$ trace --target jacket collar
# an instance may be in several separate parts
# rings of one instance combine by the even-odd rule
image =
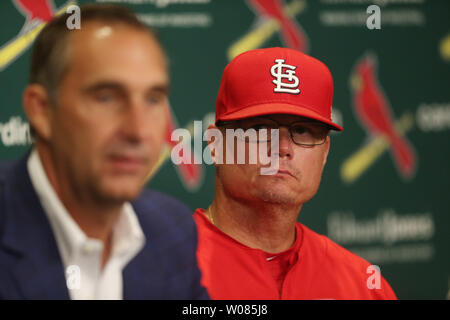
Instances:
[[[24,299],[69,299],[62,261],[49,223],[37,195],[32,186],[27,167],[28,154],[13,165],[6,174],[3,193],[5,204],[4,229],[3,236],[0,241],[16,258],[16,265],[12,267],[12,272],[17,281],[18,287]]]

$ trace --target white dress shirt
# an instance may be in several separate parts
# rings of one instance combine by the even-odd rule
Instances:
[[[112,244],[110,256],[103,269],[101,267],[103,244],[100,240],[87,237],[74,220],[59,199],[50,183],[44,170],[37,151],[33,149],[28,160],[27,165],[33,186],[47,215],[54,234],[65,271],[66,281],[70,297],[74,300],[85,299],[123,299],[123,281],[122,272],[125,267],[142,249],[146,240],[136,215],[130,203],[125,203],[117,222],[113,227]]]

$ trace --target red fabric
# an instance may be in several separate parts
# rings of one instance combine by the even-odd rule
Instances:
[[[288,255],[292,265],[287,267],[287,271],[282,282],[280,291],[267,260],[267,253],[261,250],[250,248],[236,241],[212,225],[204,213],[204,209],[197,209],[194,215],[198,230],[199,241],[197,255],[202,275],[202,284],[207,288],[212,299],[272,300],[281,299],[397,299],[394,293],[384,278],[381,279],[381,285],[379,289],[368,289],[367,280],[372,275],[367,273],[368,262],[341,247],[327,238],[314,232],[301,224],[297,223],[297,238],[292,251]]]
[[[333,80],[330,71],[323,63],[316,59],[293,49],[276,47],[270,48],[256,49],[244,52],[236,57],[226,66],[222,76],[216,102],[216,121],[224,121],[271,114],[284,113],[308,117],[328,124],[336,130],[342,131],[342,127],[334,123],[331,118],[333,94]],[[297,93],[282,92],[276,91],[278,85],[296,84],[295,79],[298,80]],[[288,79],[287,72],[291,72],[293,79]],[[277,63],[284,60],[281,66]]]
[[[293,246],[287,250],[277,254],[273,254],[265,252],[266,264],[273,278],[276,282],[277,288],[279,293],[281,294],[283,283],[286,275],[290,268],[296,261],[297,256],[296,253],[301,243],[301,237],[297,236],[296,240]],[[297,229],[297,233],[300,231]]]

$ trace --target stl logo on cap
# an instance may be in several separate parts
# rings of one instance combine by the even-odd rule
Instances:
[[[296,75],[295,69],[298,67],[292,65],[284,64],[285,60],[283,59],[276,59],[274,64],[271,68],[271,75],[277,79],[272,81],[276,86],[272,92],[278,93],[282,93],[299,94],[301,89],[298,88],[299,84],[299,79]],[[283,78],[286,78],[288,82],[283,82]],[[283,68],[285,68],[285,72],[283,74]]]

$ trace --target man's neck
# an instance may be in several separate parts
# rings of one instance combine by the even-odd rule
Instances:
[[[55,167],[49,151],[44,145],[36,148],[45,173],[50,183],[56,194],[72,218],[80,228],[88,237],[97,239],[103,242],[104,246],[103,259],[103,265],[109,256],[113,227],[123,209],[123,203],[111,204],[100,203],[86,198],[80,198],[76,191],[72,190],[69,183],[63,183],[70,180],[67,178],[63,178],[59,176]]]
[[[276,204],[271,204],[266,202],[248,201],[232,198],[226,195],[220,187],[217,188],[215,197],[206,215],[211,216],[215,226],[239,242],[249,247],[260,249],[269,253],[278,253],[289,249],[295,241],[296,235],[295,226],[297,218],[302,206],[300,205],[292,206]]]

